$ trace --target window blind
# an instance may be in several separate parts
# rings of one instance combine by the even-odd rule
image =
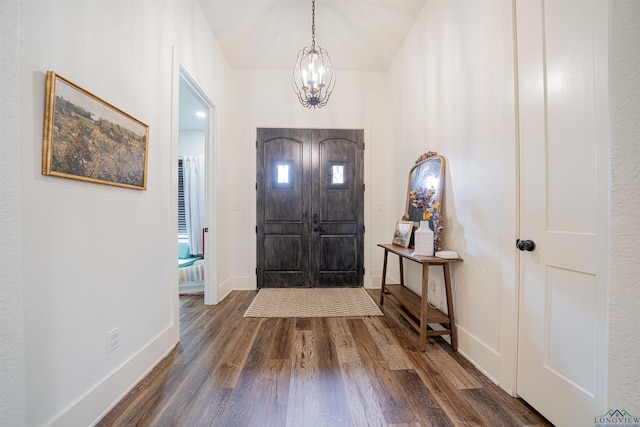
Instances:
[[[184,178],[183,159],[179,157],[178,162],[178,236],[186,238],[188,235],[187,230],[185,210],[184,191]]]

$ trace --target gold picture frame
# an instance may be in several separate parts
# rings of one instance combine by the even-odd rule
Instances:
[[[399,220],[396,224],[392,244],[400,246],[407,248],[409,244],[414,224],[412,221]]]
[[[48,71],[46,79],[46,95],[43,146],[42,174],[143,190],[147,188],[147,174],[149,127],[145,124],[52,71]]]

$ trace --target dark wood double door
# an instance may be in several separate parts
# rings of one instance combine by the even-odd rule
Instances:
[[[349,287],[362,286],[364,271],[364,237],[363,130],[295,129],[276,129],[258,128],[257,136],[257,287]]]

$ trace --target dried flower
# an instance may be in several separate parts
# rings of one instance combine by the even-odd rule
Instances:
[[[431,219],[434,214],[434,212],[438,212],[440,208],[440,202],[434,201],[436,190],[432,187],[428,190],[422,187],[412,190],[410,193],[411,205],[419,209],[423,212],[423,220],[427,220]]]

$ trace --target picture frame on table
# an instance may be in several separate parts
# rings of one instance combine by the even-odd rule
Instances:
[[[399,220],[396,224],[393,237],[392,243],[396,245],[404,247],[408,247],[410,240],[412,231],[414,224],[412,221]]]

